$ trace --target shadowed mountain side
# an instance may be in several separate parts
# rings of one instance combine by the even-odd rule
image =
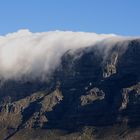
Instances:
[[[49,81],[41,82],[39,80],[32,82],[28,82],[8,81],[1,86],[0,91],[1,100],[0,111],[0,129],[1,139],[9,139],[13,140],[20,139],[27,139],[31,140],[35,138],[43,140],[46,138],[50,140],[58,139],[63,140],[75,139],[80,140],[84,139],[89,140],[96,139],[103,140],[108,138],[108,140],[118,139],[123,140],[136,140],[140,138],[139,132],[140,122],[140,72],[140,40],[133,40],[131,41],[126,41],[126,44],[118,43],[109,49],[102,47],[100,43],[95,46],[74,50],[76,51],[71,50],[67,51],[61,58],[61,63],[50,77]]]

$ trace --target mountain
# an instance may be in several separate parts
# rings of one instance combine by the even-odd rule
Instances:
[[[62,56],[60,63],[46,81],[37,79],[32,80],[17,80],[13,79],[5,80],[1,80],[0,85],[0,137],[1,140],[53,140],[117,140],[115,139],[124,140],[140,140],[139,130],[140,132],[140,39],[129,39],[124,41],[117,41],[110,47],[105,43],[98,43],[94,45],[89,45],[82,48],[72,49],[67,50]]]

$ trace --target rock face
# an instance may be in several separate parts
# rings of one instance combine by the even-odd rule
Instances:
[[[41,140],[53,140],[57,139],[64,140],[102,140],[106,139],[111,140],[117,139],[124,140],[140,140],[140,133],[139,135],[140,128],[140,64],[140,40],[131,40],[121,43],[116,44],[111,48],[107,50],[99,49],[99,46],[89,47],[83,49],[79,49],[72,53],[71,50],[65,53],[62,58],[61,64],[51,76],[49,81],[45,82],[35,81],[31,82],[15,81],[8,81],[1,83],[0,90],[0,139],[3,140],[26,140],[30,140],[34,139]]]
[[[97,100],[101,100],[104,99],[105,95],[103,91],[101,89],[101,91],[97,88],[92,88],[94,89],[90,89],[87,93],[87,95],[82,95],[81,98],[81,105],[84,105],[82,106],[90,104],[95,101]]]

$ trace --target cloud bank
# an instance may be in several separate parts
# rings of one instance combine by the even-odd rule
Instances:
[[[19,80],[23,77],[27,77],[31,79],[35,79],[38,78],[43,79],[43,77],[47,77],[60,63],[62,55],[68,50],[70,49],[75,50],[79,48],[83,48],[89,46],[93,46],[97,44],[97,43],[106,42],[111,44],[119,40],[124,39],[124,37],[119,36],[112,34],[104,35],[106,34],[101,34],[99,35],[95,33],[74,32],[68,31],[54,31],[38,33],[32,33],[28,30],[20,30],[16,32],[8,34],[4,36],[0,36],[0,79],[8,80],[9,79]]]

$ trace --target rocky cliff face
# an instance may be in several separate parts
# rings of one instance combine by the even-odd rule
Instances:
[[[51,76],[49,81],[41,82],[38,80],[32,82],[14,81],[7,81],[3,83],[1,81],[0,94],[1,97],[0,102],[0,139],[21,140],[27,139],[48,140],[62,139],[63,140],[71,139],[76,140],[91,140],[97,139],[101,140],[105,139],[112,140],[116,139],[129,140],[135,140],[140,139],[139,129],[140,123],[140,48],[140,40],[131,40],[124,43],[117,43],[111,48],[107,50],[103,48],[99,50],[99,46],[89,47],[83,49],[79,49],[73,52],[70,50],[64,54],[61,60],[61,64]]]

